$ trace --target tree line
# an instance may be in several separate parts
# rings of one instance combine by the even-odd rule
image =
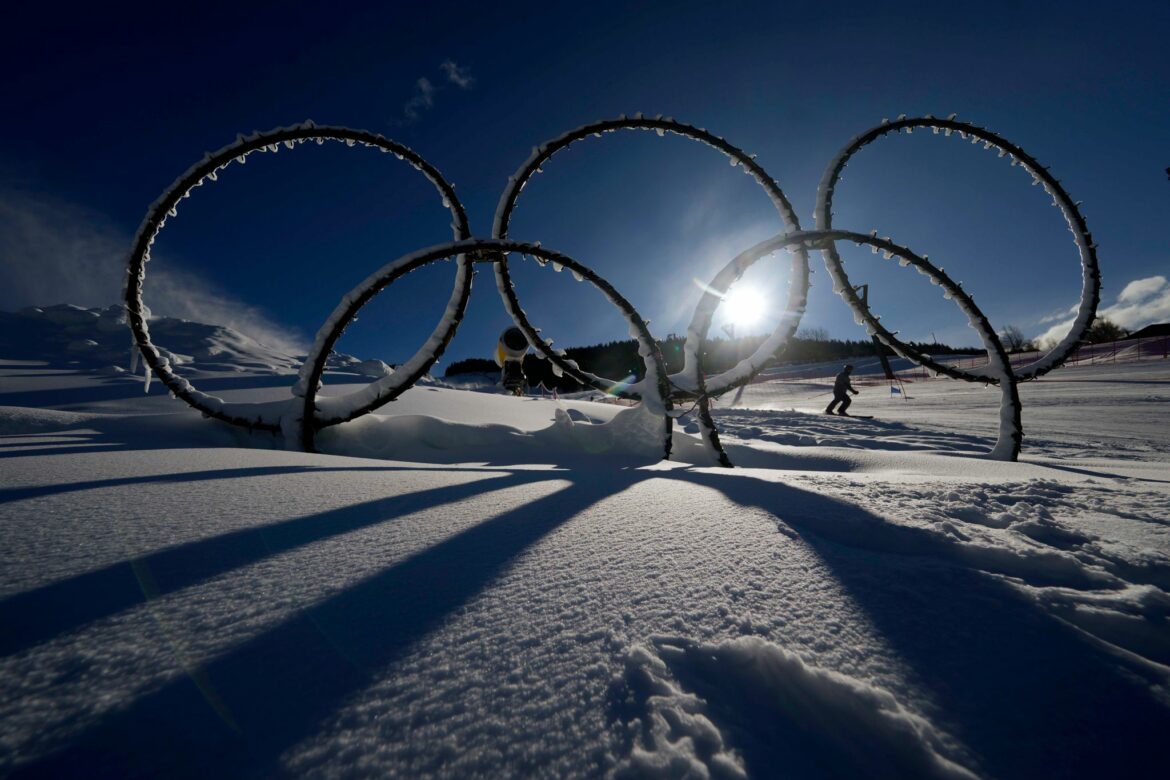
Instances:
[[[1096,317],[1083,337],[1082,341],[1089,344],[1108,343],[1126,338],[1130,335],[1131,331],[1114,323],[1106,317]],[[1008,325],[998,334],[1006,350],[1012,354],[1039,351],[1052,345],[1040,344],[1034,339],[1028,339],[1020,328],[1014,325]]]
[[[800,331],[776,360],[769,365],[785,365],[832,361],[876,356],[878,347],[873,340],[852,340],[830,339],[822,328]],[[577,363],[584,371],[610,379],[636,381],[642,378],[644,371],[635,340],[623,340],[582,347],[571,347],[566,350],[566,356]],[[767,336],[746,336],[735,338],[711,338],[703,343],[703,368],[708,373],[718,373],[729,369],[742,359],[755,352]],[[546,388],[566,392],[581,390],[579,383],[567,376],[557,377],[553,372],[551,363],[530,353],[524,358],[523,367],[529,386],[536,386],[543,383]],[[685,338],[675,333],[658,342],[668,373],[676,373],[683,368]],[[492,359],[471,358],[454,362],[445,369],[444,377],[473,373],[499,374],[500,369]],[[928,354],[981,354],[983,350],[978,348],[956,347],[940,343],[910,342],[913,346]]]

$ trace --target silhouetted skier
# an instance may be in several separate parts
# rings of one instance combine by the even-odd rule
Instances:
[[[833,399],[825,410],[825,414],[833,414],[835,406],[840,404],[840,408],[835,413],[842,416],[849,416],[846,411],[852,402],[846,393],[858,394],[858,390],[851,385],[850,376],[854,367],[850,364],[845,364],[842,371],[835,378],[833,393]]]

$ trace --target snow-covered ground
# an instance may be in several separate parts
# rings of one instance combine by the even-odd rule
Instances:
[[[1170,757],[1170,362],[1065,369],[1024,387],[1024,462],[1009,465],[980,458],[994,438],[999,391],[941,379],[910,384],[908,401],[868,387],[852,409],[874,420],[826,418],[827,386],[779,382],[754,385],[716,410],[736,470],[713,468],[685,422],[675,433],[675,462],[656,462],[640,411],[599,403],[512,398],[431,386],[414,388],[388,408],[321,436],[324,455],[283,451],[276,439],[208,421],[139,379],[0,354],[0,597],[0,776],[251,776],[992,777],[1160,777]],[[293,377],[265,370],[219,371],[209,365],[194,379],[200,388],[239,401],[285,398]],[[332,387],[369,378],[332,374]]]

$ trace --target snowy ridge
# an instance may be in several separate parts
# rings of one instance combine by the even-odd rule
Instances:
[[[71,304],[26,308],[14,313],[0,311],[0,353],[4,358],[29,360],[55,367],[91,370],[103,376],[132,376],[137,349],[132,345],[122,305],[88,308]],[[230,327],[168,317],[154,317],[150,328],[170,345],[171,349],[157,348],[178,374],[191,376],[203,373],[232,373],[284,375],[296,374],[305,356],[292,355],[269,347]],[[363,360],[343,353],[331,352],[326,364],[328,370],[380,379],[394,370],[378,359]],[[424,376],[422,384],[434,384],[434,379]]]
[[[492,460],[520,447],[535,461],[550,457],[559,460],[584,454],[634,457],[633,463],[651,462],[661,454],[661,417],[641,406],[610,409],[590,417],[575,408],[558,405],[551,425],[537,430],[524,430],[511,425],[459,423],[425,415],[365,416],[344,427],[333,427],[320,434],[322,451],[393,460],[442,461]],[[695,445],[689,440],[679,448],[686,452],[686,444]]]
[[[7,358],[24,358],[48,362],[53,365],[76,366],[101,370],[108,375],[115,375],[130,368],[132,342],[122,306],[116,305],[100,308],[85,308],[69,304],[59,305],[27,308],[15,313],[0,312],[0,354]],[[159,351],[179,371],[227,371],[272,374],[286,374],[296,370],[300,362],[296,357],[274,350],[231,328],[166,317],[153,319],[151,326],[171,347]]]

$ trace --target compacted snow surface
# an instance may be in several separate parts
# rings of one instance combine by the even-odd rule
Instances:
[[[0,368],[0,776],[453,776],[1114,778],[1162,776],[1170,756],[1170,363],[1070,368],[1023,387],[1025,447],[1018,465],[984,459],[996,431],[999,391],[942,379],[908,385],[909,400],[867,387],[853,408],[875,420],[826,418],[827,386],[779,382],[754,385],[716,414],[736,470],[712,467],[688,419],[675,428],[675,461],[658,463],[654,423],[639,410],[582,400],[518,399],[433,386],[416,387],[380,412],[321,435],[322,455],[285,451],[279,438],[212,422],[130,376],[14,357]],[[289,369],[219,372],[211,365],[189,375],[200,388],[234,401],[288,398]],[[333,393],[354,389],[370,377],[328,374]]]

